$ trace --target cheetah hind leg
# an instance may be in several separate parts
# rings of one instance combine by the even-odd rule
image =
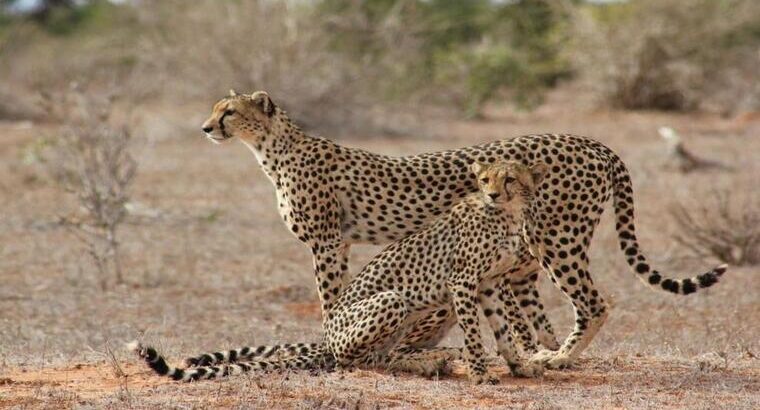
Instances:
[[[436,378],[450,375],[452,371],[451,365],[452,361],[461,359],[462,354],[459,348],[442,347],[428,348],[423,348],[403,347],[392,352],[388,368],[392,372],[403,372],[415,374],[428,378]]]
[[[434,311],[413,324],[407,334],[400,341],[401,345],[406,346],[420,348],[430,348],[435,346],[447,335],[449,331],[456,323],[456,317],[451,307],[444,307]]]

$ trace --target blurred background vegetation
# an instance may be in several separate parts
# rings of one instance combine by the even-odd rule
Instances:
[[[760,2],[756,0],[642,0],[616,1],[546,0],[312,0],[275,1],[209,0],[0,0],[0,118],[36,118],[44,116],[36,97],[73,86],[95,92],[118,94],[123,105],[157,107],[201,100],[206,105],[232,87],[247,91],[266,88],[307,127],[326,132],[348,132],[383,120],[382,113],[425,107],[442,107],[462,116],[478,118],[489,101],[504,101],[519,109],[532,109],[541,104],[546,91],[566,82],[576,82],[592,93],[600,105],[629,109],[678,110],[707,110],[729,115],[760,109]]]

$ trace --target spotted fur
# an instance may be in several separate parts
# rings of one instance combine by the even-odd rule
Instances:
[[[539,342],[546,347],[558,347],[535,287],[538,271],[543,270],[572,302],[575,314],[575,327],[557,352],[540,351],[535,358],[553,369],[571,363],[589,344],[608,314],[607,303],[595,287],[588,269],[588,248],[606,202],[612,197],[620,242],[628,263],[644,282],[673,293],[687,294],[715,283],[725,270],[724,265],[690,279],[680,280],[668,279],[650,267],[636,241],[633,217],[633,200],[630,176],[624,164],[612,150],[590,138],[561,134],[529,135],[453,150],[402,157],[385,156],[339,145],[326,139],[311,137],[300,130],[264,91],[248,95],[235,94],[218,101],[202,130],[217,143],[237,136],[253,152],[262,168],[275,187],[279,212],[290,231],[311,249],[324,322],[341,293],[348,276],[348,252],[351,245],[361,243],[387,243],[413,234],[447,211],[462,198],[477,190],[477,184],[468,167],[476,161],[486,164],[511,160],[530,167],[542,163],[547,164],[547,173],[528,212],[536,223],[527,234],[531,252],[524,251],[506,271],[501,289],[511,288],[525,312],[524,327],[535,328]],[[434,346],[452,323],[452,315],[444,309],[420,318],[404,342],[411,346]]]
[[[163,356],[154,348],[135,341],[128,344],[127,348],[134,351],[158,375],[168,377],[176,381],[190,382],[191,381],[217,379],[249,372],[262,372],[292,370],[322,370],[334,368],[334,356],[323,349],[323,345],[317,344],[308,345],[291,355],[285,355],[281,357],[258,357],[254,359],[239,360],[240,357],[246,357],[246,352],[241,356],[230,355],[231,362],[216,364],[201,361],[193,363],[193,367],[188,366],[184,368],[171,366]]]
[[[190,361],[199,367],[190,370],[169,367],[166,362],[154,349],[137,346],[137,350],[156,373],[180,380],[211,378],[253,370],[312,367],[327,354],[340,367],[374,367],[428,374],[442,371],[446,363],[461,356],[466,360],[471,378],[475,383],[498,383],[498,378],[486,369],[486,356],[481,338],[478,311],[482,308],[496,337],[498,349],[515,375],[532,377],[541,374],[542,366],[525,362],[514,344],[510,325],[521,313],[509,290],[502,287],[505,268],[513,264],[518,250],[524,247],[525,219],[522,212],[533,199],[533,192],[546,171],[544,165],[529,167],[514,162],[497,165],[472,164],[482,190],[469,196],[419,231],[390,245],[368,263],[350,283],[327,313],[324,343],[309,345],[288,345],[293,348],[266,347],[206,355]],[[431,312],[447,312],[452,309],[465,335],[465,349],[415,347],[402,345],[408,333],[422,317],[428,317]],[[217,366],[210,364],[222,361],[233,362],[239,357],[245,357],[247,361]],[[279,360],[270,358],[279,352],[285,353]],[[249,359],[255,352],[261,359]]]

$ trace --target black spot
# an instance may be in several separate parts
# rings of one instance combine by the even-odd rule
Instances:
[[[679,289],[679,285],[677,282],[670,279],[666,279],[661,283],[661,287],[664,289],[674,293],[678,293]]]
[[[655,273],[648,278],[649,283],[653,285],[659,284],[661,280],[661,276],[660,275]]]
[[[700,285],[703,288],[709,287],[717,282],[717,280],[716,276],[710,273],[706,273],[706,274],[701,275],[697,278]]]
[[[686,279],[682,281],[682,293],[685,294],[690,294],[696,292],[697,288],[696,286],[691,279]]]

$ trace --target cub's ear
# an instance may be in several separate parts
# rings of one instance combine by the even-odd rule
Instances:
[[[234,89],[230,89],[229,91],[229,95],[230,97],[234,97],[238,96],[238,94]]]
[[[548,173],[549,169],[547,165],[543,163],[537,163],[530,167],[530,171],[534,184],[536,185],[540,184]]]
[[[479,175],[486,167],[486,165],[481,163],[477,161],[475,161],[470,165],[470,169],[475,175]]]
[[[263,113],[270,117],[274,114],[275,108],[274,104],[267,93],[263,91],[257,91],[251,95],[251,99],[254,105]]]

